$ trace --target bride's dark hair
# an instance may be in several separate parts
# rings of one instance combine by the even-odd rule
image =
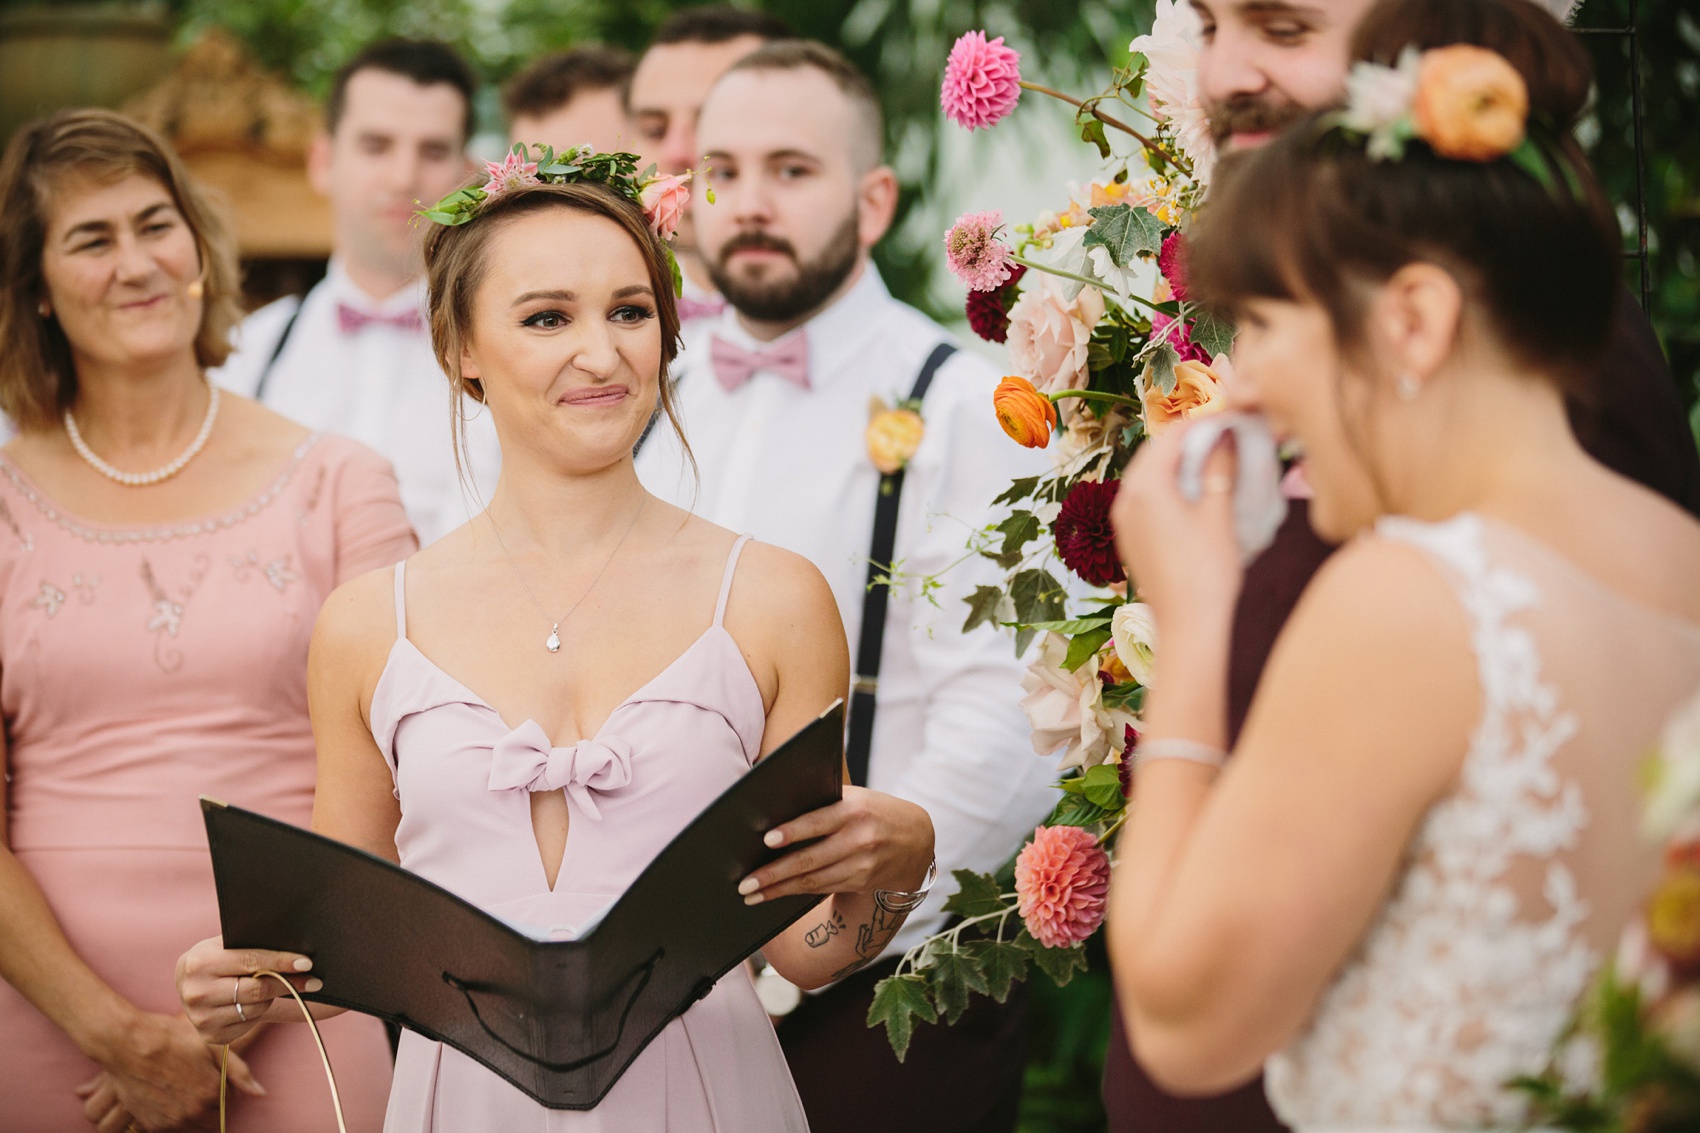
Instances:
[[[1613,215],[1571,133],[1592,83],[1589,60],[1570,32],[1529,0],[1385,0],[1369,12],[1355,39],[1354,57],[1391,65],[1407,45],[1423,49],[1464,42],[1499,52],[1521,74],[1528,88],[1530,129],[1548,154],[1554,185],[1550,189],[1506,158],[1483,163],[1442,159],[1420,142],[1409,143],[1402,161],[1376,161],[1330,128],[1326,113],[1315,115],[1259,150],[1226,160],[1199,221],[1188,259],[1189,284],[1202,302],[1230,309],[1250,298],[1317,301],[1328,311],[1342,351],[1360,348],[1367,286],[1382,283],[1409,262],[1427,261],[1447,269],[1513,359],[1573,395],[1585,393],[1607,344],[1619,283],[1620,239]],[[1578,191],[1566,190],[1567,165]]]

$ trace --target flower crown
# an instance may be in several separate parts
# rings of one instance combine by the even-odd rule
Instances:
[[[1324,118],[1325,127],[1364,141],[1370,161],[1402,160],[1407,142],[1420,139],[1440,158],[1485,163],[1505,157],[1550,191],[1557,191],[1552,166],[1562,170],[1573,197],[1584,194],[1578,176],[1562,155],[1539,146],[1531,136],[1527,86],[1521,74],[1500,54],[1474,45],[1456,44],[1423,51],[1407,45],[1393,68],[1369,62],[1355,63],[1347,79],[1346,108]]]
[[[502,163],[485,162],[488,180],[482,187],[468,186],[449,194],[434,205],[417,211],[418,217],[448,227],[463,225],[474,219],[484,204],[513,190],[533,184],[602,183],[639,206],[666,253],[672,273],[675,295],[682,291],[682,275],[670,244],[688,203],[693,172],[662,176],[653,163],[641,175],[637,172],[639,157],[625,152],[598,153],[589,143],[556,152],[551,146],[516,143]],[[712,188],[706,198],[713,203]]]

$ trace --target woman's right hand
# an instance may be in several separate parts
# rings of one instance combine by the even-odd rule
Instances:
[[[216,1114],[219,1094],[219,1057],[185,1018],[139,1012],[128,1021],[102,1058],[103,1073],[85,1087],[85,1112],[98,1129],[117,1111],[128,1116],[129,1123],[147,1131],[201,1128]],[[233,1055],[229,1061],[229,1079],[233,1087],[255,1096],[266,1093],[240,1058]]]
[[[178,959],[176,975],[177,988],[190,1022],[205,1042],[216,1046],[231,1043],[252,1029],[268,1013],[278,996],[287,994],[276,979],[254,976],[257,971],[267,970],[286,974],[298,991],[318,991],[323,982],[314,977],[294,974],[309,971],[313,962],[301,954],[253,949],[233,950],[224,948],[221,936],[200,941]]]

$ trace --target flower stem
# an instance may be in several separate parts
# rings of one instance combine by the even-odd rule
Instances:
[[[1165,160],[1190,176],[1192,172],[1191,164],[1176,155],[1169,153],[1149,137],[1116,118],[1103,112],[1096,104],[1088,107],[1085,102],[1050,87],[1022,80],[1019,85],[1023,89],[1043,94],[1058,99],[1090,113],[1098,120],[1106,125],[1116,128],[1132,136],[1147,150],[1160,156]]]
[[[1124,396],[1083,389],[1071,389],[1045,395],[1055,404],[1066,398],[1077,398],[1102,401],[1128,406],[1138,410],[1143,408],[1139,401]]]
[[[1019,255],[1011,254],[1008,261],[1039,271],[1076,282],[1102,290],[1106,286],[1104,282],[1034,261]],[[1159,304],[1128,292],[1125,296],[1118,292],[1116,298],[1126,298],[1162,314]]]

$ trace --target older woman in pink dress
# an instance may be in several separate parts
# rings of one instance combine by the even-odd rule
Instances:
[[[217,1057],[184,1017],[172,980],[177,954],[218,927],[213,881],[196,800],[205,793],[295,822],[308,821],[315,784],[305,678],[308,637],[322,599],[345,579],[396,560],[416,547],[387,464],[356,443],[315,435],[251,402],[215,391],[203,375],[225,355],[238,279],[228,238],[161,140],[115,113],[79,110],[23,128],[12,139],[0,170],[0,404],[21,432],[0,454],[0,706],[5,722],[5,847],[0,849],[0,1124],[11,1133],[199,1127],[218,1100]],[[238,1129],[322,1130],[331,1117],[309,1034],[272,1027],[232,1047]],[[376,1021],[349,1016],[325,1031],[340,1066],[352,1128],[377,1128],[390,1075],[389,1051]]]
[[[626,888],[655,854],[723,789],[846,692],[850,663],[841,621],[826,581],[805,559],[727,532],[651,496],[637,479],[631,451],[667,391],[678,323],[666,254],[631,196],[594,183],[510,186],[462,227],[437,230],[427,241],[433,337],[447,373],[488,405],[503,449],[501,479],[486,512],[399,566],[354,580],[330,598],[318,623],[309,680],[321,769],[314,827],[409,868],[501,916],[528,923],[577,925]],[[414,1033],[403,1035],[386,1128],[395,1133],[506,1131],[797,1133],[807,1125],[778,1043],[746,973],[737,967],[653,1041],[593,1111],[548,1111],[470,1058]],[[846,786],[842,802],[774,829],[769,845],[821,838],[742,881],[747,901],[800,892],[831,895],[763,950],[779,973],[807,988],[840,978],[877,956],[919,897],[933,852],[932,824],[920,807],[881,793]],[[297,1011],[272,980],[244,980],[233,1004],[234,979],[264,966],[299,973],[296,955],[230,951],[209,939],[184,956],[178,980],[189,1015],[209,1042],[240,1041],[257,1018],[285,1020]]]

